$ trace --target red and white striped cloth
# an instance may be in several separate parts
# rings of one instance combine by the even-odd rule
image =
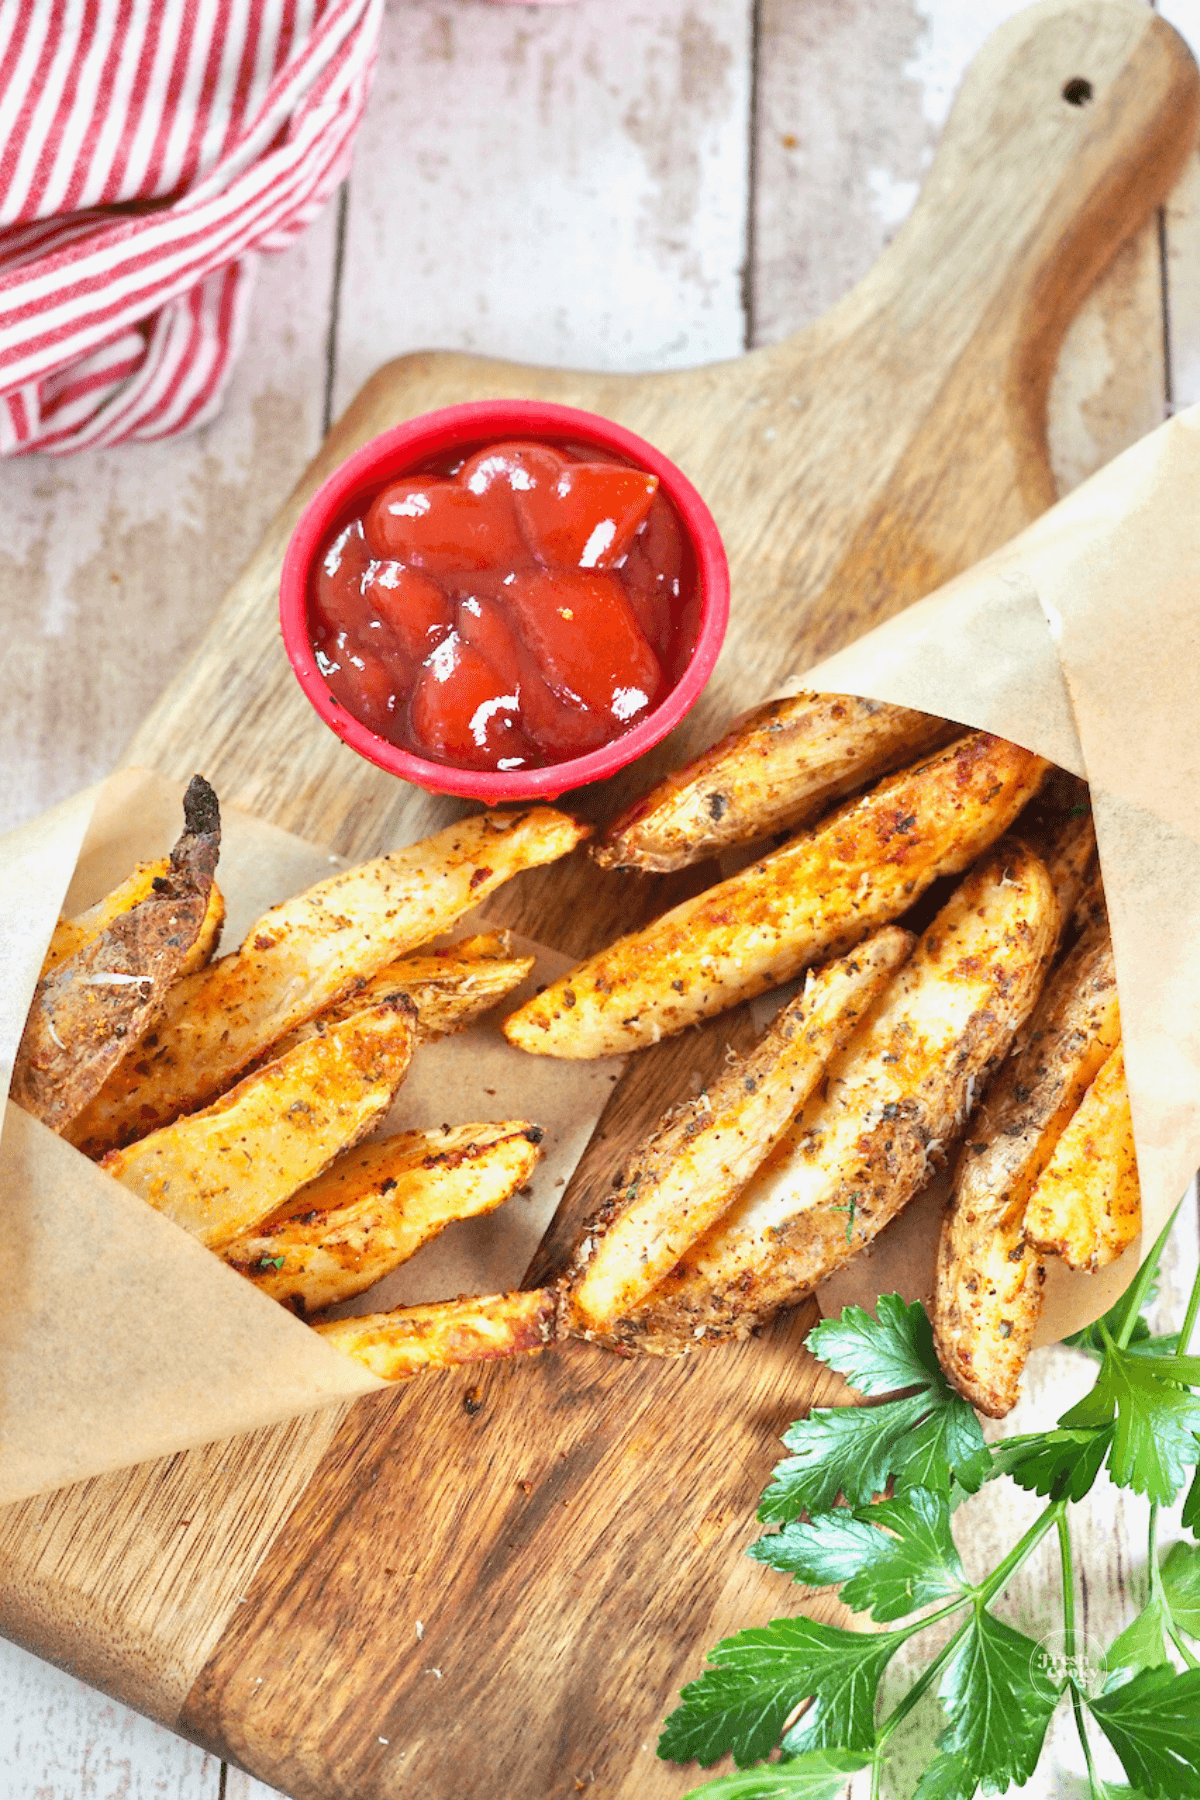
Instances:
[[[217,411],[235,353],[256,251],[281,250],[305,227],[346,174],[373,71],[383,0],[0,0],[0,454],[54,453],[167,436],[200,424]]]

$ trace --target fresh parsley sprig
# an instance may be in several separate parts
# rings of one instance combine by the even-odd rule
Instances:
[[[777,1466],[760,1502],[759,1520],[775,1527],[749,1547],[752,1558],[809,1586],[838,1586],[847,1605],[892,1629],[863,1633],[792,1616],[723,1640],[667,1720],[657,1751],[665,1759],[709,1764],[730,1751],[739,1771],[703,1785],[688,1800],[837,1800],[851,1774],[870,1768],[875,1796],[889,1740],[920,1700],[934,1688],[946,1720],[933,1760],[920,1778],[913,1800],[964,1800],[1026,1782],[1034,1771],[1056,1702],[1068,1692],[1096,1800],[1200,1800],[1200,1662],[1188,1639],[1200,1640],[1200,1544],[1177,1544],[1159,1566],[1157,1514],[1190,1481],[1183,1524],[1200,1538],[1200,1357],[1187,1354],[1200,1303],[1198,1274],[1179,1335],[1154,1337],[1141,1314],[1154,1282],[1169,1224],[1121,1301],[1073,1341],[1099,1361],[1095,1386],[1048,1431],[986,1445],[975,1412],[950,1388],[937,1362],[929,1319],[921,1306],[883,1295],[874,1316],[854,1306],[812,1331],[808,1348],[876,1404],[816,1410],[784,1434],[790,1455]],[[1088,1692],[1077,1654],[1069,1507],[1086,1494],[1106,1464],[1113,1481],[1148,1497],[1150,1599],[1107,1651],[1107,1677],[1099,1693]],[[953,1508],[986,1481],[1004,1475],[1047,1500],[1046,1506],[996,1569],[975,1586],[965,1576],[953,1533]],[[1064,1655],[1054,1666],[1032,1639],[996,1617],[991,1606],[1038,1543],[1053,1531],[1060,1550]],[[954,1615],[959,1627],[886,1718],[878,1720],[879,1685],[893,1656],[909,1639]],[[1088,1720],[1114,1747],[1132,1787],[1107,1783],[1094,1771]]]

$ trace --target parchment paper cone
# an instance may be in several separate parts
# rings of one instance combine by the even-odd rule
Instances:
[[[1157,1233],[1200,1158],[1200,492],[1200,409],[1192,409],[1132,448],[989,560],[794,682],[913,706],[1009,737],[1090,780],[1113,931],[1147,1241]],[[364,1393],[378,1384],[47,1132],[10,1106],[0,1141],[0,1185],[6,1222],[0,1243],[0,1502]],[[0,841],[0,1062],[9,1070],[43,953],[80,857],[71,910],[109,888],[127,870],[131,816],[155,854],[175,837],[178,786],[129,770]],[[837,1284],[832,1299],[870,1301],[881,1286],[926,1293],[936,1206],[919,1202]],[[322,854],[260,821],[243,821],[243,849],[255,848],[251,888],[225,940],[234,945],[256,910],[321,874]],[[1137,1248],[1098,1277],[1064,1276],[1048,1292],[1043,1339],[1080,1327],[1111,1304],[1137,1260]],[[612,1076],[593,1068],[596,1087],[574,1110],[586,1138]],[[558,1083],[588,1065],[549,1064]]]

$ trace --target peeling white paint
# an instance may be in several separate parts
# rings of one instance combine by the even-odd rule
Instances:
[[[923,34],[912,57],[904,66],[904,74],[921,86],[923,115],[931,124],[940,127],[946,119],[965,70],[997,27],[1015,14],[1026,9],[1026,0],[937,0],[916,0],[916,11],[925,21]]]
[[[921,190],[919,181],[897,178],[884,168],[875,168],[868,171],[867,182],[874,210],[884,226],[897,226],[909,215]]]

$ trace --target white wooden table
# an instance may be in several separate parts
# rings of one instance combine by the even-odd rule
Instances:
[[[382,360],[420,346],[458,347],[538,361],[633,370],[700,363],[778,338],[819,314],[865,272],[912,204],[957,83],[974,52],[1022,0],[586,0],[546,10],[468,0],[389,0],[378,76],[349,186],[295,248],[262,262],[245,347],[221,418],[191,439],[57,461],[34,458],[0,468],[0,614],[9,667],[7,721],[0,757],[0,830],[108,772],[144,711],[181,663],[331,420]],[[1200,160],[1160,219],[1124,250],[1072,328],[1051,393],[1051,435],[1055,473],[1065,490],[1176,407],[1200,400]],[[0,1788],[9,1800],[270,1800],[270,1790],[0,1639]],[[1090,1629],[1111,1636],[1144,1567],[1143,1508],[1102,1487],[1092,1498],[1084,1554]],[[1088,1382],[1086,1365],[1060,1349],[1035,1356],[1015,1430],[1049,1422]],[[982,1505],[972,1536],[980,1567],[1024,1528],[1024,1500],[1004,1484],[1002,1515]],[[1041,1800],[1086,1792],[1067,1729],[1026,1794]],[[1164,1283],[1163,1312],[1178,1319],[1197,1251],[1194,1194]],[[1036,1564],[1013,1592],[1012,1615],[1033,1631],[1048,1603]],[[1160,9],[1200,53],[1200,0],[1162,0]],[[903,1757],[892,1772],[897,1795],[912,1791]]]

